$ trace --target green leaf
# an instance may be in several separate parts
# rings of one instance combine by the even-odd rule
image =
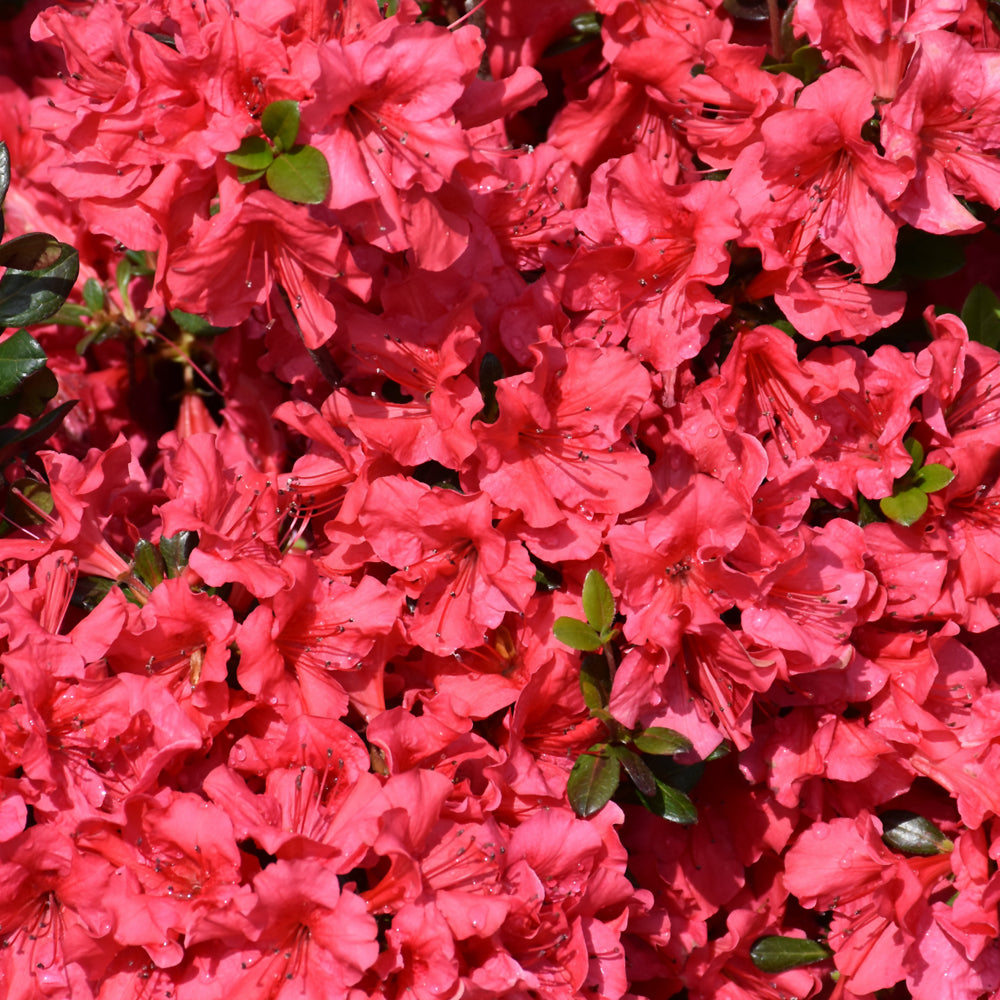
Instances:
[[[967,328],[970,339],[994,349],[1000,348],[1000,301],[992,290],[984,284],[979,283],[969,292],[961,311],[961,318]]]
[[[889,810],[879,815],[883,828],[882,840],[892,849],[911,854],[927,856],[950,852],[954,847],[953,842],[932,822],[919,814],[902,810]]]
[[[80,576],[78,580],[71,599],[73,605],[84,609],[89,612],[94,610],[115,585],[115,581],[107,578],[92,576]]]
[[[604,656],[589,653],[584,656],[580,674],[580,684],[586,706],[593,712],[607,707],[610,695],[611,683],[608,663]]]
[[[266,180],[271,190],[280,197],[290,201],[306,204],[317,204],[324,201],[331,187],[329,168],[325,157],[320,150],[308,145],[294,147],[274,161],[266,171]]]
[[[181,330],[195,336],[209,336],[224,332],[226,328],[213,326],[205,319],[197,314],[193,314],[174,308],[170,313],[171,317]]]
[[[273,142],[277,153],[291,150],[295,143],[298,134],[300,123],[299,103],[293,100],[281,100],[272,103],[264,108],[261,118],[261,126],[263,131]]]
[[[673,755],[679,753],[691,751],[693,747],[692,743],[683,735],[671,729],[664,727],[648,727],[632,739],[633,745],[643,753],[655,755]]]
[[[190,555],[197,545],[198,537],[196,532],[184,530],[172,536],[162,536],[159,543],[159,549],[164,561],[166,571],[169,578],[176,578],[182,573],[188,563]]]
[[[238,171],[237,178],[238,182],[242,184],[249,184],[265,176],[266,174],[266,169],[253,170],[255,171],[246,172],[242,170]]]
[[[868,524],[880,522],[879,514],[872,502],[859,493],[857,496],[859,509],[858,522],[862,527]]]
[[[911,465],[911,470],[915,471],[922,465],[924,457],[924,449],[920,442],[914,438],[907,438],[904,442],[904,447],[910,455],[912,460]]]
[[[582,592],[582,601],[583,609],[588,621],[596,632],[603,633],[612,625],[615,615],[615,601],[609,586],[601,573],[591,568],[586,575]]]
[[[683,792],[665,782],[656,775],[656,793],[652,796],[646,796],[641,791],[637,790],[641,802],[648,810],[665,819],[683,825],[692,825],[698,822],[697,810],[688,796]]]
[[[91,315],[99,312],[104,309],[107,303],[107,297],[103,286],[95,279],[92,277],[86,280],[82,290],[84,302]]]
[[[895,522],[904,526],[910,526],[920,519],[928,508],[927,494],[919,488],[911,488],[889,497],[882,498],[879,502],[880,509],[885,516]]]
[[[759,970],[770,973],[779,973],[831,958],[832,952],[821,943],[810,939],[771,935],[759,938],[750,949],[750,956],[754,964]]]
[[[620,766],[617,760],[612,759],[607,752],[608,748],[606,744],[596,744],[586,753],[580,755],[574,764],[567,781],[567,795],[574,812],[581,818],[586,818],[596,813],[611,799],[618,787],[620,779]]]
[[[608,749],[610,754],[619,761],[639,792],[648,797],[655,797],[657,793],[657,787],[655,775],[638,754],[626,747],[617,745],[609,745]]]
[[[955,473],[946,466],[936,463],[932,463],[919,468],[914,477],[914,486],[926,493],[936,492],[947,486],[955,477]]]
[[[16,393],[25,380],[46,366],[46,354],[40,345],[26,330],[19,330],[0,344],[0,397],[10,396]]]
[[[163,581],[165,572],[165,565],[161,555],[157,548],[143,538],[136,543],[133,560],[134,570],[137,576],[150,588],[154,587]]]
[[[594,651],[602,647],[601,638],[595,630],[586,623],[573,618],[563,616],[555,620],[553,632],[557,639],[572,648],[584,651]]]
[[[274,153],[271,147],[265,139],[259,136],[248,136],[242,140],[237,150],[226,155],[226,161],[244,171],[264,171],[270,166],[274,159]]]
[[[42,321],[56,313],[71,292],[79,271],[79,258],[76,250],[66,244],[56,243],[58,250],[54,258],[49,248],[43,253],[44,265],[30,270],[8,267],[0,281],[0,327],[24,326]]]

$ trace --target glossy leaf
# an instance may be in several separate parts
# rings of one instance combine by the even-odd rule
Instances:
[[[159,547],[168,577],[175,578],[181,574],[187,565],[191,554],[197,545],[198,537],[195,532],[184,530],[172,536],[162,536],[159,543]]]
[[[620,764],[607,754],[607,744],[598,744],[591,747],[589,751],[579,756],[570,773],[567,784],[567,795],[574,812],[581,818],[586,818],[596,813],[611,799],[618,787],[620,779]]]
[[[902,810],[889,810],[879,816],[883,826],[882,840],[891,848],[906,853],[927,856],[950,852],[954,846],[953,842],[931,821],[918,814]]]
[[[600,649],[602,645],[601,637],[590,625],[577,619],[561,616],[554,622],[553,633],[557,639],[572,648],[584,651],[594,651]]]
[[[63,244],[47,233],[32,232],[14,238],[0,246],[0,267],[11,267],[23,271],[38,271],[52,266],[61,256]]]
[[[11,176],[9,150],[5,142],[0,141],[0,208],[2,208],[9,187]],[[3,233],[2,225],[0,225],[0,237]],[[2,220],[2,215],[0,215],[0,220]]]
[[[226,155],[226,161],[244,171],[264,171],[274,161],[274,153],[271,147],[265,139],[259,136],[249,136],[243,139],[237,150]]]
[[[648,797],[655,797],[657,793],[656,779],[653,773],[638,754],[626,747],[612,744],[608,749],[610,754],[620,762],[634,785],[642,794]]]
[[[0,345],[0,396],[10,396],[17,392],[22,383],[32,375],[45,367],[46,355],[39,343],[25,330],[19,330],[5,340]]]
[[[69,400],[45,414],[28,427],[18,431],[0,431],[0,467],[20,452],[31,452],[41,446],[58,428],[69,412],[76,404],[77,400]]]
[[[275,149],[278,153],[291,149],[295,144],[300,124],[300,115],[298,102],[291,100],[280,100],[272,103],[265,107],[261,116],[261,126],[264,133],[274,142]]]
[[[632,742],[635,747],[643,753],[655,755],[673,755],[679,753],[691,751],[693,747],[692,743],[683,735],[671,729],[664,727],[649,727],[634,737]]]
[[[955,477],[955,473],[946,466],[936,463],[931,463],[920,468],[916,473],[913,480],[914,486],[926,493],[936,492],[947,486]]]
[[[311,146],[299,146],[293,148],[283,155],[275,159],[266,172],[267,184],[274,193],[287,200],[305,204],[317,204],[323,202],[329,192],[331,184],[329,169],[326,159],[321,151]]]
[[[604,633],[611,627],[615,616],[615,602],[611,591],[602,574],[592,568],[586,575],[582,592],[582,601],[583,609],[588,621],[595,631],[599,633]]]
[[[638,794],[641,802],[648,810],[665,819],[683,825],[692,825],[697,823],[698,817],[696,808],[690,799],[685,793],[656,777],[656,790],[654,795],[647,796],[638,790]]]
[[[879,502],[880,509],[885,516],[895,522],[904,526],[910,526],[920,519],[926,511],[928,506],[927,494],[919,488],[911,488],[889,497],[882,498]]]
[[[756,967],[762,971],[770,973],[779,973],[825,960],[831,957],[831,951],[821,943],[810,939],[770,935],[759,938],[750,949],[750,957]]]
[[[134,570],[137,576],[150,588],[154,587],[163,581],[165,572],[165,567],[160,551],[153,545],[144,539],[140,539],[136,544],[133,559]]]
[[[79,258],[76,250],[66,244],[60,244],[58,254],[54,260],[49,252],[45,254],[46,265],[30,271],[9,267],[0,279],[0,327],[18,327],[40,322],[55,314],[71,292],[79,271]]]

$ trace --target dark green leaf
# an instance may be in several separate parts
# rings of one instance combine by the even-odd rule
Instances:
[[[165,566],[161,555],[157,548],[144,539],[140,539],[136,544],[133,558],[134,570],[137,576],[150,588],[154,587],[163,581],[165,572]]]
[[[270,145],[262,136],[249,136],[243,139],[237,150],[226,155],[226,161],[244,171],[265,171],[274,160],[274,153]]]
[[[72,290],[79,271],[79,258],[76,250],[66,244],[57,244],[60,248],[56,259],[37,269],[25,270],[9,267],[0,280],[0,327],[24,326],[43,321],[57,312]],[[46,260],[50,260],[50,254],[46,253]]]
[[[657,785],[655,776],[639,755],[624,746],[616,745],[610,745],[608,749],[610,754],[619,761],[639,792],[648,797],[655,797],[657,793]]]
[[[970,339],[994,349],[1000,348],[1000,301],[992,290],[984,284],[980,283],[973,287],[966,299],[961,311],[961,318],[967,328]]]
[[[858,522],[861,527],[871,523],[875,523],[880,521],[879,513],[873,503],[859,493],[858,496],[858,505],[859,509]]]
[[[17,394],[12,399],[16,406],[16,412],[35,418],[41,416],[49,402],[58,393],[58,382],[51,370],[45,367],[31,375],[22,383]]]
[[[920,468],[916,473],[913,480],[914,486],[926,493],[936,492],[947,486],[955,477],[955,473],[946,466],[936,463],[931,463]]]
[[[584,651],[594,651],[600,648],[602,644],[600,637],[595,630],[586,623],[573,618],[563,616],[556,620],[553,627],[553,633],[557,639],[572,648]]]
[[[311,146],[296,146],[275,160],[266,171],[266,180],[271,190],[280,197],[290,201],[306,204],[317,204],[323,202],[329,192],[331,184],[328,165],[325,157],[321,151]]]
[[[683,825],[691,825],[697,823],[698,818],[696,808],[688,796],[683,792],[656,777],[656,793],[652,796],[647,796],[638,790],[638,794],[641,802],[648,810],[665,819]]]
[[[95,279],[91,277],[86,280],[82,290],[84,302],[91,315],[99,312],[105,308],[107,301],[106,293],[102,285]]]
[[[0,141],[0,207],[2,207],[9,187],[11,176],[9,150],[5,142]],[[0,226],[0,237],[3,233],[2,226]]]
[[[558,567],[545,563],[529,552],[529,556],[535,568],[534,581],[538,590],[546,593],[561,589],[563,584],[562,574]]]
[[[190,555],[196,546],[199,538],[195,532],[185,530],[174,535],[161,537],[159,547],[168,577],[175,578],[181,574],[188,563]]]
[[[825,960],[831,957],[831,951],[819,942],[808,939],[770,935],[759,938],[750,950],[750,956],[755,966],[762,971],[770,973],[779,973]]]
[[[295,144],[300,124],[300,116],[298,102],[291,100],[282,100],[271,103],[264,108],[261,118],[261,126],[264,132],[273,142],[277,153],[292,149]]]
[[[882,840],[891,848],[906,853],[927,856],[950,852],[954,846],[953,842],[931,821],[918,814],[902,810],[890,810],[879,815],[883,828]]]
[[[586,818],[598,812],[611,798],[617,789],[620,779],[620,764],[607,755],[607,744],[598,744],[591,747],[588,752],[580,755],[574,764],[567,781],[567,796],[576,815],[582,818]]]
[[[479,389],[484,402],[483,408],[473,419],[489,424],[495,423],[499,416],[499,409],[496,398],[496,382],[504,377],[503,367],[499,359],[493,353],[486,353],[481,361],[479,373]]]
[[[583,609],[588,621],[595,631],[599,633],[605,632],[612,625],[615,615],[615,602],[611,591],[602,574],[596,570],[590,569],[586,575],[582,592],[582,601]]]
[[[76,405],[76,399],[64,403],[47,413],[28,427],[20,431],[0,432],[0,468],[12,457],[20,452],[30,452],[38,448],[54,433],[70,410]]]
[[[911,488],[889,497],[882,498],[879,502],[880,509],[885,516],[895,522],[904,526],[910,526],[920,519],[926,511],[928,506],[927,494],[919,488]]]
[[[64,245],[47,233],[31,232],[14,238],[0,246],[0,267],[10,267],[27,272],[42,270],[51,266],[60,258]]]
[[[589,653],[584,656],[580,674],[580,683],[585,703],[591,711],[606,708],[609,700],[611,685],[608,663],[604,656]]]
[[[15,394],[26,379],[46,366],[46,354],[35,339],[26,330],[19,330],[0,344],[0,396],[9,396]]]
[[[931,234],[905,226],[900,229],[897,239],[894,273],[906,275],[923,280],[928,280],[945,277],[955,273],[965,266],[964,240],[959,237]]]
[[[115,585],[115,581],[106,578],[94,576],[80,576],[77,581],[71,601],[74,606],[82,608],[89,612],[94,610]]]
[[[634,737],[632,742],[637,749],[644,753],[655,755],[673,755],[679,753],[691,751],[693,747],[690,741],[683,735],[671,729],[664,727],[649,727]]]

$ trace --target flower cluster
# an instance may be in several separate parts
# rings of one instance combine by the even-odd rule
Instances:
[[[0,993],[21,998],[451,1000],[774,1000],[892,996],[958,1000],[1000,995],[1000,631],[1000,303],[994,293],[1000,201],[1000,40],[990,0],[813,0],[748,6],[741,0],[488,0],[467,10],[444,0],[30,0],[0,31],[0,130],[14,174],[3,208],[9,235],[45,230],[80,250],[81,288],[39,337],[59,385],[49,445],[3,451],[0,628]]]

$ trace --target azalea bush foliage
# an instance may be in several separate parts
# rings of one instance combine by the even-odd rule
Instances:
[[[0,558],[0,990],[6,998],[601,1000],[974,999],[1000,995],[1000,353],[1000,43],[993,0],[553,0],[489,0],[472,10],[445,0],[34,0],[0,5],[0,135],[10,156],[0,288],[3,507]]]

